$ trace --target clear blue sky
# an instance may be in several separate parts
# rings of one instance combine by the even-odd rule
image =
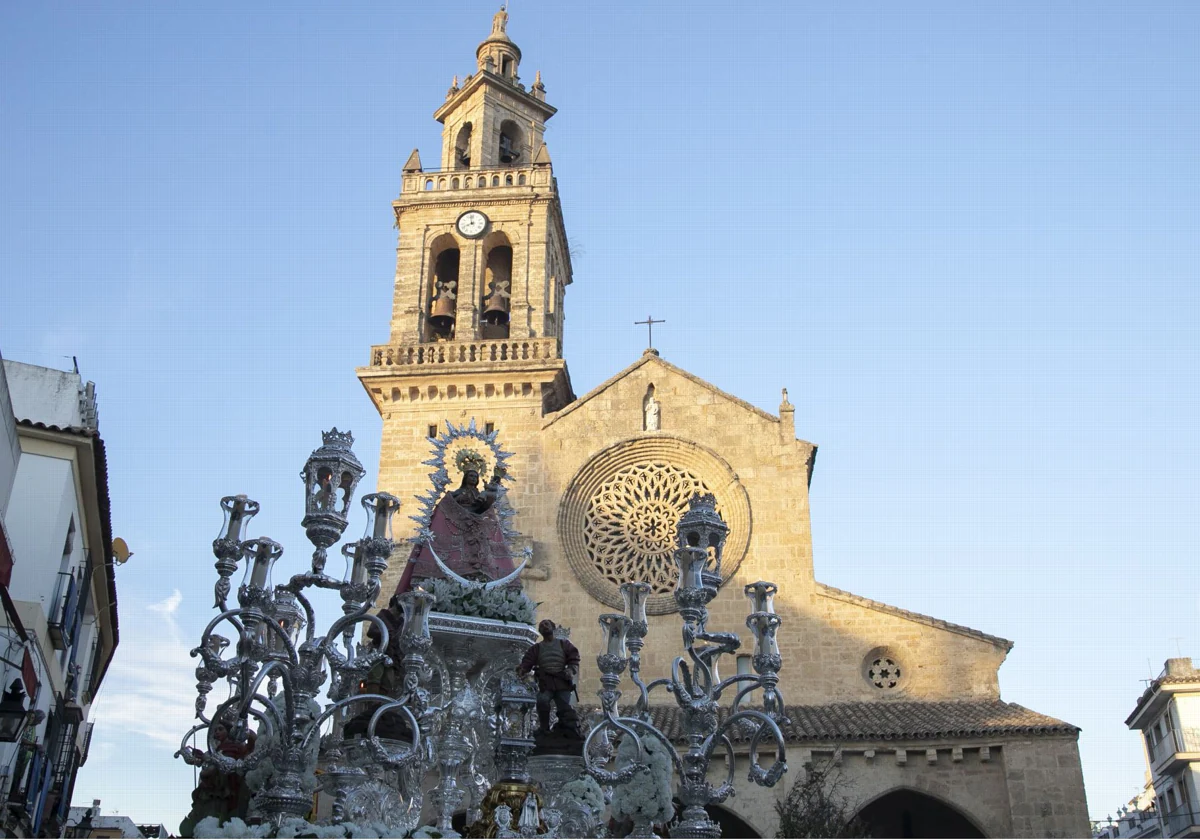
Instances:
[[[1140,741],[1122,725],[1148,676],[1176,653],[1199,655],[1197,361],[1200,10],[1198,3],[572,3],[514,0],[509,32],[523,49],[522,78],[541,68],[556,115],[547,133],[575,258],[575,284],[568,290],[566,351],[577,393],[583,393],[639,356],[647,312],[668,321],[654,333],[664,358],[772,412],[788,386],[800,436],[821,445],[811,492],[817,578],[830,584],[1017,641],[1001,673],[1002,697],[1079,725],[1091,814],[1104,817],[1142,786]],[[395,243],[390,206],[411,148],[436,161],[440,127],[431,118],[454,74],[469,74],[496,5],[472,0],[450,4],[5,4],[0,7],[0,280],[0,348],[8,359],[79,368],[98,385],[116,528],[137,554],[118,574],[123,641],[101,699],[91,759],[81,774],[75,799],[174,827],[189,805],[192,771],[170,756],[191,712],[193,662],[185,656],[209,611],[218,497],[244,491],[264,504],[254,529],[285,542],[287,570],[305,565],[297,472],[324,427],[352,428],[373,489],[380,422],[352,372],[388,334]]]

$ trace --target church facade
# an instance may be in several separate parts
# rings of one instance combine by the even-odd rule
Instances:
[[[620,582],[643,579],[652,586],[650,633],[642,653],[643,675],[663,676],[680,649],[678,617],[672,614],[674,526],[694,493],[712,493],[730,530],[721,571],[726,582],[710,606],[712,630],[741,632],[745,652],[753,648],[742,586],[761,579],[778,583],[779,645],[785,661],[779,683],[788,707],[789,774],[775,790],[749,786],[714,815],[762,836],[774,836],[774,806],[810,761],[838,766],[848,795],[878,836],[1087,836],[1089,829],[1075,727],[1001,700],[997,673],[1013,643],[997,637],[860,597],[814,579],[808,493],[817,447],[796,437],[793,409],[785,394],[778,415],[767,413],[669,363],[652,350],[584,395],[575,395],[562,352],[565,299],[573,268],[544,127],[554,112],[539,74],[528,88],[519,78],[522,53],[508,35],[503,10],[477,51],[477,71],[452,85],[434,116],[444,127],[439,167],[425,168],[415,150],[403,167],[402,192],[393,205],[399,237],[389,341],[371,348],[369,364],[356,372],[384,421],[378,487],[400,497],[411,514],[411,499],[429,491],[429,440],[452,422],[495,430],[515,478],[507,497],[530,558],[522,583],[545,617],[572,628],[572,639],[584,654],[580,686],[599,686],[594,661],[601,635],[596,616],[621,609]],[[655,721],[669,734],[678,734],[677,716],[665,705],[655,709]],[[399,552],[384,583],[385,600],[404,569]],[[740,659],[720,664],[727,674],[750,663]]]

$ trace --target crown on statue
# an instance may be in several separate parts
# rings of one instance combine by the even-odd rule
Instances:
[[[354,439],[351,431],[341,432],[335,427],[327,432],[322,432],[323,444],[327,446],[333,446],[349,448],[353,445]]]
[[[464,474],[469,470],[481,474],[486,470],[486,462],[482,455],[475,450],[470,448],[460,450],[456,457],[456,465]]]
[[[712,493],[697,493],[690,498],[689,503],[689,507],[693,509],[698,508],[716,508],[716,496]]]

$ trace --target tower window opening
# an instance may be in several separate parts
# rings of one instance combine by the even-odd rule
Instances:
[[[503,57],[501,66],[502,70],[502,74],[506,77],[511,77],[512,73],[512,59],[507,56]]]
[[[511,302],[512,264],[513,255],[512,248],[506,245],[497,245],[488,252],[484,280],[483,317],[481,327],[481,337],[487,339],[505,339],[509,337],[509,326]]]
[[[472,129],[472,123],[466,122],[460,129],[456,137],[454,155],[454,169],[469,169],[471,164],[470,149],[470,144]]]
[[[431,179],[427,179],[424,188],[426,191],[430,191],[434,189],[434,181]]]
[[[521,156],[522,138],[519,126],[513,120],[504,120],[501,125],[499,141],[499,159],[502,164],[511,165],[517,163]]]
[[[492,186],[499,186],[499,176],[493,176],[492,179]]]
[[[436,438],[438,435],[438,426],[435,424],[429,424],[427,428],[427,438]]]
[[[495,426],[493,422],[485,422],[485,434],[492,434],[495,430]]]
[[[518,176],[518,185],[526,185],[526,177],[523,173]]]
[[[456,177],[452,179],[451,185],[452,189],[460,189],[460,178]]]
[[[513,181],[513,177],[509,174],[505,179],[505,186],[512,186],[514,182]]]
[[[431,299],[429,314],[430,336],[431,340],[453,340],[456,315],[460,257],[459,249],[451,247],[441,251],[435,259]]]
[[[478,187],[482,188],[487,186],[486,177],[480,176],[478,179]]]

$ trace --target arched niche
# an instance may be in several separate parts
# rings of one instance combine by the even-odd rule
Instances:
[[[514,120],[507,119],[501,122],[499,140],[499,151],[498,158],[501,165],[510,166],[520,165],[525,159],[525,147],[524,134],[518,124]]]
[[[513,289],[513,250],[511,242],[503,232],[495,231],[483,240],[483,255],[484,274],[481,289],[481,337],[485,339],[507,339],[510,334],[511,297]]]
[[[858,810],[857,817],[865,823],[868,836],[875,838],[982,838],[987,836],[976,822],[957,807],[941,799],[913,788],[901,787],[880,795]]]
[[[454,340],[460,276],[461,258],[457,240],[450,234],[442,234],[430,242],[429,257],[427,324],[426,341]]]

